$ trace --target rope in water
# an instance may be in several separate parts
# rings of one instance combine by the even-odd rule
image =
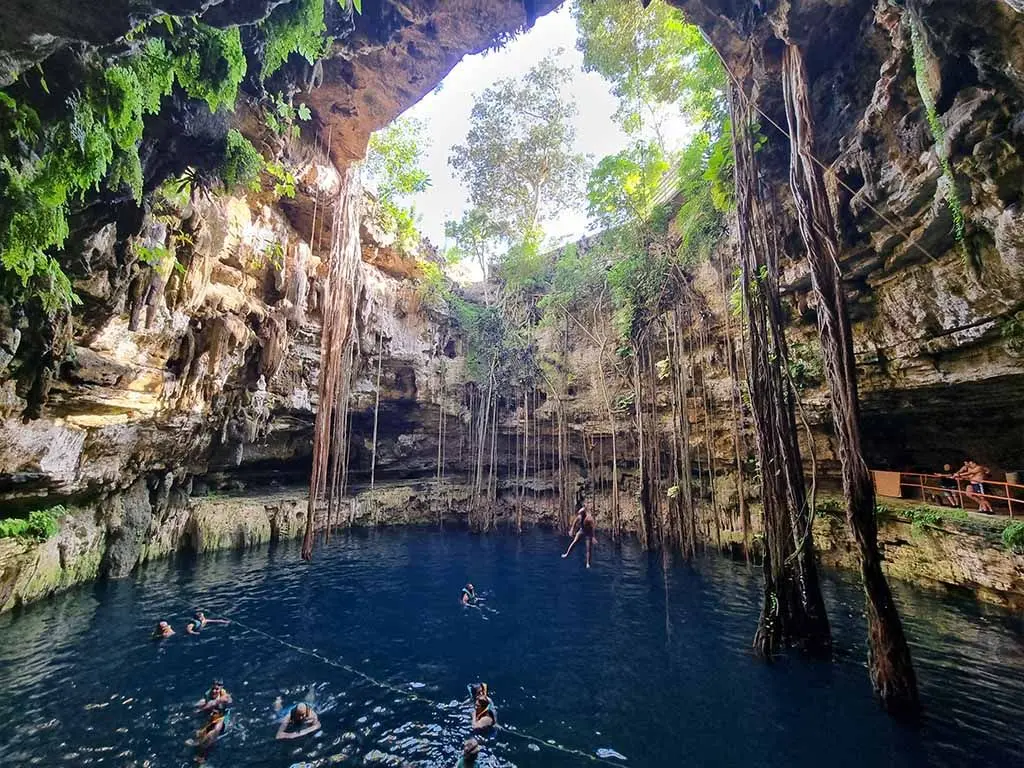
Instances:
[[[406,689],[400,688],[378,679],[350,665],[329,658],[314,650],[303,647],[232,617],[229,621],[247,631],[277,643],[300,654],[308,656],[328,665],[348,672],[379,688],[386,690],[410,700],[427,704],[435,708],[442,708],[439,703]],[[534,743],[541,747],[562,752],[595,762],[622,767],[622,764],[593,754],[544,740],[515,727],[504,724],[498,727],[501,731]]]

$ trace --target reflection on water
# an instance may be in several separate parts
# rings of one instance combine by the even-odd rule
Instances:
[[[872,701],[865,668],[860,591],[845,573],[824,579],[837,645],[837,660],[830,664],[787,658],[766,666],[747,652],[758,611],[759,573],[718,557],[673,566],[632,546],[598,549],[593,569],[584,571],[581,557],[559,558],[564,541],[548,534],[474,536],[460,531],[392,530],[350,533],[321,548],[311,566],[299,562],[297,546],[152,564],[129,580],[80,588],[0,621],[0,765],[189,766],[194,755],[183,743],[202,723],[192,708],[214,677],[222,678],[235,699],[230,730],[209,757],[210,766],[362,765],[453,766],[468,732],[467,683],[487,680],[504,727],[486,737],[484,766],[588,765],[590,754],[634,766],[754,766],[1011,764],[1024,747],[1024,631],[1019,620],[994,610],[905,587],[896,591],[911,636],[928,715],[919,729],[895,725]],[[313,701],[323,725],[320,735],[290,742],[275,742],[274,699]],[[184,620],[194,606],[238,620],[229,627],[209,627],[199,638],[184,635]],[[470,579],[485,596],[477,610],[460,606],[460,587]],[[178,635],[158,644],[147,637],[158,618],[172,619]]]

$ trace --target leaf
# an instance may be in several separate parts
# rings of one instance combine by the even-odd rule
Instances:
[[[42,65],[38,64],[36,66],[39,73],[40,82],[40,86],[46,94],[50,95],[50,91],[41,66]]]
[[[311,119],[311,113],[308,105],[304,104],[300,104],[297,110],[297,114],[299,119],[303,121],[307,121]]]

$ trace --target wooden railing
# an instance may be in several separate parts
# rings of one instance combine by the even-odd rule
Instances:
[[[983,492],[971,491],[974,498],[967,495],[971,483],[964,480],[951,478],[947,475],[907,472],[900,472],[900,498],[918,499],[926,503],[969,509],[976,509],[978,497],[984,498],[993,508],[992,514],[1008,514],[1012,518],[1016,514],[1024,514],[1024,485],[991,480],[982,481]],[[941,480],[952,481],[956,487],[943,487]]]

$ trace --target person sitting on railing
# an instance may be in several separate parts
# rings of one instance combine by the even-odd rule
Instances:
[[[960,506],[958,490],[958,484],[953,474],[952,466],[948,463],[943,465],[943,474],[940,475],[939,484],[942,490],[942,500],[946,505],[956,507]]]
[[[979,505],[978,512],[993,512],[992,506],[984,497],[985,492],[984,481],[990,473],[988,468],[968,459],[960,469],[952,476],[956,479],[964,479],[968,481],[968,486],[964,493]]]

